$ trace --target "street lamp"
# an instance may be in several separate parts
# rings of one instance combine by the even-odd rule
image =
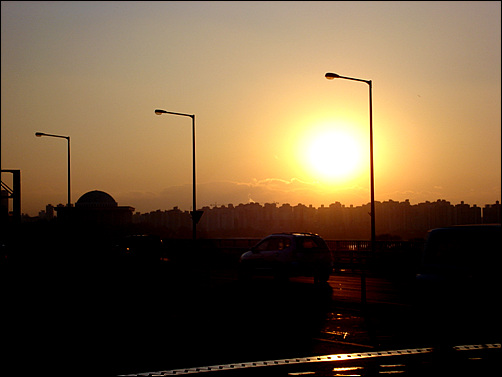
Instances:
[[[373,154],[373,132],[372,109],[372,80],[367,80],[349,77],[339,75],[334,73],[329,72],[325,74],[325,79],[332,80],[336,78],[349,80],[363,82],[369,85],[369,112],[370,134],[370,186],[371,208],[370,212],[371,220],[371,249],[373,256],[375,251],[375,242],[376,238],[375,227],[375,212],[374,189],[374,177]],[[361,275],[361,300],[364,305],[366,302],[366,294],[365,277],[364,272]]]
[[[67,203],[67,207],[71,207],[71,191],[70,164],[70,138],[69,136],[65,136],[50,134],[40,132],[36,132],[35,135],[37,137],[47,136],[48,137],[63,138],[67,140],[68,142],[68,161],[67,165],[68,173],[68,185],[67,196],[68,194]]]
[[[159,109],[157,109],[154,111],[156,115],[169,114],[190,117],[192,120],[192,148],[193,170],[193,207],[191,212],[190,212],[192,220],[193,227],[192,232],[192,237],[194,241],[196,238],[196,225],[200,219],[204,211],[196,211],[196,170],[195,163],[196,165],[195,152],[195,114],[187,114],[183,113],[171,112]]]

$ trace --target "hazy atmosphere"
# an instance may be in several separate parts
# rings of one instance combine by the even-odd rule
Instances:
[[[501,3],[497,1],[449,2],[170,2],[52,2],[1,1],[1,168],[22,170],[22,212],[35,216],[47,204],[67,203],[67,142],[58,138],[35,138],[35,131],[71,137],[71,202],[90,190],[101,190],[111,194],[120,205],[129,205],[142,212],[173,208],[190,209],[192,205],[192,130],[190,117],[153,114],[157,108],[196,116],[197,207],[251,202],[327,205],[336,201],[359,206],[370,201],[368,85],[357,81],[324,79],[326,71],[372,81],[375,176],[375,200],[420,201],[441,199],[481,206],[501,199]],[[10,176],[2,174],[2,180],[9,183]]]

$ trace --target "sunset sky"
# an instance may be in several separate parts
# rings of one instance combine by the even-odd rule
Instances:
[[[145,1],[103,2],[1,1],[1,169],[21,169],[22,187],[22,212],[35,215],[48,204],[67,203],[67,142],[63,139],[34,137],[37,131],[71,137],[72,203],[92,189],[110,193],[120,205],[129,205],[142,212],[192,207],[192,130],[190,117],[154,114],[155,108],[196,115],[197,207],[252,202],[328,205],[337,201],[348,206],[369,203],[369,91],[366,83],[340,79],[325,80],[326,71],[372,81],[375,178],[375,200],[409,200],[413,204],[441,199],[457,204],[461,201],[482,206],[501,200],[501,5],[500,1],[393,2],[236,2]],[[10,185],[11,176],[3,173],[1,179]]]

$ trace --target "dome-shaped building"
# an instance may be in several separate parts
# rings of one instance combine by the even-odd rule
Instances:
[[[128,206],[119,206],[112,196],[105,192],[97,190],[93,190],[82,195],[76,202],[74,207],[60,207],[55,209],[58,211],[58,218],[64,218],[83,223],[106,225],[120,225],[132,223],[132,215],[135,208]]]
[[[117,203],[112,196],[105,192],[96,190],[85,193],[81,196],[77,201],[75,205],[78,208],[107,208],[118,207]]]

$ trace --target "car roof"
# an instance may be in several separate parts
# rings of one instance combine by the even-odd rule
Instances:
[[[300,237],[304,236],[313,237],[320,237],[318,234],[306,232],[282,232],[278,233],[274,233],[269,236],[281,236],[286,235]]]

